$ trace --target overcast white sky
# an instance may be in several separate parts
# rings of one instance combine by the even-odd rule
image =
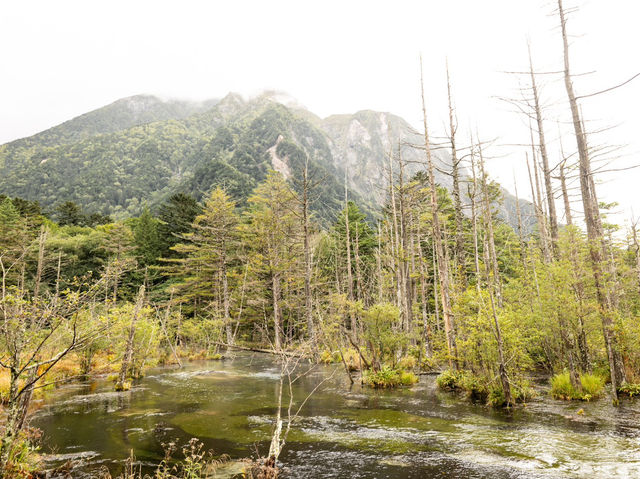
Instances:
[[[552,0],[533,0],[313,1],[21,1],[4,1],[0,7],[0,143],[27,136],[124,97],[144,92],[180,98],[202,99],[222,96],[231,90],[249,96],[265,89],[284,90],[320,116],[371,109],[396,113],[418,127],[420,123],[418,54],[424,55],[427,96],[432,133],[442,135],[446,114],[445,57],[449,61],[462,136],[467,137],[467,125],[477,126],[483,138],[496,138],[501,145],[528,142],[527,122],[496,96],[516,96],[519,78],[502,72],[527,69],[526,38],[530,37],[537,69],[558,71],[561,66],[560,38]],[[572,60],[574,73],[595,72],[575,79],[579,96],[614,85],[640,72],[640,28],[640,3],[636,0],[565,0],[565,8],[580,5],[567,27],[573,35]],[[585,118],[596,120],[588,128],[617,127],[590,139],[593,144],[626,145],[614,166],[618,168],[640,163],[640,118],[636,111],[640,103],[640,78],[619,90],[583,101]],[[640,195],[636,195],[640,169],[602,175],[601,199],[621,202],[619,222],[630,216],[631,207],[640,215]],[[525,147],[494,147],[490,171],[511,191],[514,173],[523,197],[528,188],[523,162]],[[556,120],[567,121],[565,99],[560,80],[547,74],[541,93],[549,106],[547,129],[554,164],[558,150]],[[574,151],[576,143],[566,136],[564,149]]]

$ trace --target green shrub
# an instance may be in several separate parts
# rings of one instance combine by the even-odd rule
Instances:
[[[528,380],[522,380],[512,384],[512,394],[514,399],[516,403],[523,403],[528,401],[537,396],[536,392],[531,386]]]
[[[602,377],[594,374],[583,374],[580,378],[581,383],[583,392],[589,395],[594,398],[601,396],[604,389],[604,385],[605,381]]]
[[[427,371],[432,371],[436,369],[438,364],[436,360],[432,357],[430,357],[424,356],[420,362],[418,367],[422,370]]]
[[[327,364],[333,363],[333,357],[332,353],[328,350],[323,350],[320,354],[319,361],[320,363]]]
[[[584,374],[580,376],[581,390],[577,390],[571,383],[569,372],[563,372],[552,377],[551,382],[551,393],[554,398],[568,400],[581,400],[588,401],[601,396],[604,389],[604,380],[601,376],[594,374]]]
[[[36,428],[27,427],[18,433],[8,454],[8,460],[4,468],[0,472],[0,477],[13,478],[27,478],[36,477],[33,473],[41,467],[39,452],[39,446],[42,435],[42,431]]]
[[[449,370],[444,370],[441,374],[437,376],[436,381],[437,386],[441,389],[448,390],[456,390],[463,389],[462,384],[464,373],[459,371]]]
[[[400,369],[406,370],[413,369],[415,368],[418,362],[416,358],[412,356],[406,356],[399,360],[396,366]]]
[[[319,359],[320,363],[328,364],[341,362],[341,356],[339,351],[330,351],[325,349],[321,353]]]
[[[463,373],[461,377],[460,384],[461,388],[465,391],[468,398],[474,401],[479,401],[486,402],[489,394],[489,391],[487,387],[485,378],[471,374],[465,374]]]
[[[410,386],[414,384],[418,381],[418,377],[413,373],[391,368],[384,366],[380,371],[370,371],[364,376],[365,383],[374,388],[394,388],[400,386]]]
[[[502,407],[506,405],[506,399],[501,384],[494,382],[483,376],[474,374],[470,371],[458,371],[446,370],[436,378],[436,382],[439,388],[450,391],[464,391],[469,399],[489,404],[495,407]],[[517,403],[526,401],[535,396],[535,392],[531,387],[528,381],[515,381],[511,383],[512,400]]]
[[[407,371],[401,371],[400,374],[400,381],[401,385],[406,386],[411,386],[419,381],[419,378],[414,373]]]
[[[625,383],[617,390],[622,394],[627,395],[631,398],[634,396],[636,396],[640,395],[640,384],[638,383]]]
[[[559,399],[563,399],[567,400],[576,399],[577,392],[574,388],[571,383],[570,376],[568,372],[564,372],[556,375],[551,378],[551,393],[554,398]]]
[[[122,383],[116,383],[115,388],[116,391],[129,391],[131,388],[131,384],[129,381],[125,381]]]
[[[488,394],[487,403],[494,407],[502,407],[506,405],[506,399],[503,390],[501,386],[490,386]]]

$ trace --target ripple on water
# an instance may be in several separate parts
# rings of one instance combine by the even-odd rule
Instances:
[[[623,478],[640,477],[640,403],[625,402],[617,409],[606,400],[589,403],[569,403],[543,398],[508,413],[468,403],[459,397],[436,390],[433,378],[422,378],[419,386],[404,391],[379,391],[357,386],[349,388],[345,377],[336,377],[327,382],[309,398],[298,421],[294,423],[281,459],[289,469],[289,477],[300,479],[338,478],[395,479],[440,477],[469,478],[491,478],[582,477]],[[55,390],[59,401],[45,407],[36,414],[32,425],[42,428],[50,444],[91,464],[119,465],[131,446],[144,461],[161,457],[157,437],[169,440],[198,437],[221,454],[227,452],[239,457],[252,455],[256,444],[267,449],[274,417],[280,368],[270,358],[239,354],[234,362],[186,364],[183,370],[155,370],[129,393],[115,393],[111,383],[99,382],[97,393],[85,388]],[[294,385],[295,399],[305,398],[323,376],[330,377],[332,369],[319,367]],[[575,414],[582,407],[585,414]]]

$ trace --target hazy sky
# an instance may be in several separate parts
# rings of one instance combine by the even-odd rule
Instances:
[[[526,37],[530,37],[537,70],[561,70],[561,44],[552,0],[530,0],[316,1],[31,1],[4,1],[0,7],[0,143],[30,135],[125,96],[147,93],[180,98],[202,99],[222,96],[232,90],[249,96],[267,88],[286,91],[319,116],[369,109],[395,112],[416,126],[420,125],[418,55],[424,56],[427,96],[432,132],[441,136],[446,116],[445,57],[449,59],[462,143],[467,139],[469,124],[478,129],[482,138],[497,138],[489,171],[512,191],[514,172],[523,197],[529,189],[523,169],[524,147],[500,146],[528,142],[526,119],[496,97],[515,97],[527,78],[503,73],[527,69]],[[575,79],[578,96],[618,84],[639,72],[640,4],[637,0],[565,0],[565,8],[580,5],[568,24],[572,39],[572,60],[574,73],[596,72]],[[617,126],[589,139],[593,145],[625,145],[612,167],[619,168],[640,163],[640,118],[635,111],[640,104],[640,78],[620,89],[582,102],[590,131]],[[619,222],[630,216],[631,207],[640,215],[640,195],[636,194],[640,168],[602,175],[601,199],[621,202]],[[544,75],[541,79],[543,100],[548,106],[546,125],[553,165],[558,159],[558,121],[567,122],[567,109],[560,76]],[[576,142],[566,135],[564,148],[572,153]]]

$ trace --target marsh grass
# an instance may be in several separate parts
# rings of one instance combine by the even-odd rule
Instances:
[[[596,374],[585,373],[580,376],[581,390],[576,389],[571,383],[570,374],[567,372],[554,375],[551,379],[551,394],[555,399],[572,400],[580,400],[587,401],[598,398],[603,395],[605,382],[602,377]]]
[[[411,372],[391,368],[385,365],[380,371],[369,371],[364,376],[365,383],[371,387],[376,388],[394,388],[402,386],[411,386],[418,382],[418,377]]]

